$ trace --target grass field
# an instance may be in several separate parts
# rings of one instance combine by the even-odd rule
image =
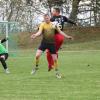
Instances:
[[[20,52],[16,55],[11,56],[8,61],[9,68],[11,72],[12,73],[8,75],[3,72],[3,69],[0,64],[0,100],[100,100],[100,51],[87,51],[67,52],[60,52],[59,61],[59,68],[62,74],[63,74],[63,78],[61,79],[57,79],[55,78],[55,74],[53,70],[50,72],[47,71],[47,63],[44,55],[42,56],[40,64],[40,68],[36,74],[34,76],[30,74],[31,70],[32,70],[34,55],[32,52],[33,51],[22,51],[24,52]]]

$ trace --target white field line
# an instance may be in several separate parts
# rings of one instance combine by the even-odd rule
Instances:
[[[59,52],[100,52],[100,50],[74,50],[66,51],[68,50],[63,50]]]
[[[71,51],[67,50],[60,50],[59,53],[62,52],[97,52],[95,51],[100,52],[100,50],[69,50]],[[18,53],[25,52],[36,52],[36,50],[17,50],[19,51],[13,50],[15,51],[10,51],[10,53],[14,52],[12,53],[16,52],[14,53],[18,52],[16,53],[20,52]]]

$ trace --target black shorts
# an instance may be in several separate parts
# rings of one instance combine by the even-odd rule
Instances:
[[[0,56],[5,56],[5,60],[9,59],[8,58],[8,53],[2,53],[4,54],[0,54]]]
[[[56,54],[56,50],[55,45],[54,43],[49,44],[51,43],[47,43],[41,42],[41,44],[38,49],[44,51],[47,49],[49,50],[51,54]]]

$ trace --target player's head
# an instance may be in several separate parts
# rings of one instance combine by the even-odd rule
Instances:
[[[52,14],[53,16],[57,16],[60,15],[60,9],[58,8],[53,8]]]
[[[51,22],[50,21],[50,16],[48,14],[44,14],[43,18],[44,16],[44,21],[47,23]]]

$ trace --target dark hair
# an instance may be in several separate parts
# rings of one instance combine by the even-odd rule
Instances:
[[[60,13],[60,9],[58,8],[53,8],[57,11],[56,12]]]

